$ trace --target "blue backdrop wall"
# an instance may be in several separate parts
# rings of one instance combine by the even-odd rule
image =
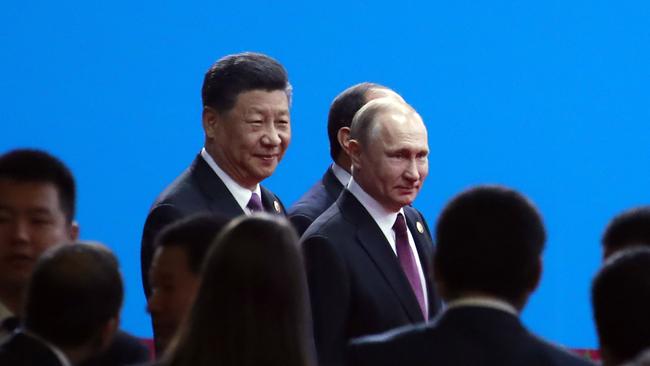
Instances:
[[[329,162],[325,125],[329,104],[336,94],[354,82],[373,81],[393,87],[420,112],[428,127],[431,152],[430,174],[416,205],[426,214],[432,227],[443,204],[460,190],[477,183],[502,183],[519,189],[537,203],[545,217],[549,235],[542,283],[524,314],[525,323],[545,337],[572,347],[594,347],[596,343],[589,303],[589,283],[600,262],[599,237],[607,221],[620,210],[650,201],[650,128],[650,53],[649,2],[640,1],[543,1],[349,1],[307,2],[297,1],[142,1],[3,1],[0,6],[0,152],[26,146],[47,149],[69,164],[77,177],[79,189],[78,217],[82,238],[104,241],[118,253],[127,287],[122,327],[141,336],[151,336],[139,274],[139,247],[142,225],[154,196],[188,165],[202,145],[200,89],[203,73],[219,56],[248,49],[271,54],[287,67],[295,92],[292,114],[293,141],[276,174],[264,183],[291,205],[322,173]]]

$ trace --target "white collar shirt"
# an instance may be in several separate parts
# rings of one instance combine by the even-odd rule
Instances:
[[[493,309],[502,311],[510,314],[518,318],[519,314],[516,308],[509,303],[505,301],[493,297],[483,296],[467,296],[448,302],[446,308],[448,310],[456,308],[473,306],[474,307],[481,307]]]
[[[392,212],[386,209],[376,200],[363,190],[363,189],[352,177],[348,184],[347,188],[357,199],[368,212],[380,229],[388,242],[395,255],[397,255],[396,244],[396,237],[393,228],[399,212],[405,217],[403,208],[396,212]],[[429,308],[426,282],[417,248],[411,232],[407,225],[407,230],[409,245],[413,254],[417,268],[424,296],[426,312],[428,313]]]
[[[343,168],[334,162],[331,166],[333,173],[339,182],[345,187],[347,186],[351,178],[351,175]]]
[[[246,215],[250,215],[252,212],[247,206],[253,193],[255,193],[261,198],[261,189],[258,183],[253,191],[240,185],[231,178],[226,172],[222,170],[206,150],[204,147],[201,151],[201,156],[214,172],[222,181]]]

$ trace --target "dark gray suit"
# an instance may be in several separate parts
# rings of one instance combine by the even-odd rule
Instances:
[[[40,340],[21,332],[16,332],[0,346],[0,365],[5,366],[62,366],[62,364],[52,350]]]
[[[317,219],[304,234],[301,242],[305,260],[314,324],[314,334],[320,366],[340,365],[344,361],[346,344],[351,338],[381,332],[407,324],[412,324],[424,321],[418,302],[396,256],[381,230],[363,206],[348,190],[344,190],[336,202]],[[407,224],[413,236],[427,284],[430,317],[436,314],[441,306],[430,278],[430,266],[433,246],[428,227],[420,213],[412,207],[404,207]]]
[[[357,339],[350,343],[349,351],[348,366],[464,366],[593,366],[590,362],[542,340],[526,330],[517,317],[504,311],[478,306],[465,306],[447,310],[435,322],[405,327],[382,334]]]
[[[223,182],[199,154],[187,170],[185,171],[157,197],[150,210],[144,226],[141,247],[141,260],[142,282],[147,298],[150,292],[148,277],[149,268],[154,251],[154,240],[159,231],[167,225],[177,220],[197,213],[204,212],[219,214],[233,218],[244,214],[244,212]],[[261,198],[264,210],[271,213],[285,215],[285,209],[278,197],[263,187],[261,187]]]
[[[289,218],[300,237],[314,221],[326,210],[334,203],[344,188],[330,167],[327,170],[320,181],[315,184],[289,209],[288,214]]]

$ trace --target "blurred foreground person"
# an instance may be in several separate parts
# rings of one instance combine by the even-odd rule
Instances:
[[[519,315],[540,280],[542,267],[541,258],[546,236],[541,217],[532,203],[515,191],[499,186],[480,186],[459,194],[445,207],[437,223],[436,232],[437,249],[434,255],[435,284],[448,307],[434,322],[405,327],[379,335],[353,341],[350,350],[350,365],[409,365],[534,366],[553,366],[558,365],[585,366],[591,363],[540,339],[528,331],[519,319]]]
[[[650,247],[650,206],[641,206],[624,211],[613,218],[609,223],[606,228],[602,238],[603,259],[606,259],[617,251],[640,245]]]
[[[296,234],[288,221],[264,215],[237,218],[219,234],[205,261],[200,288],[188,318],[173,341],[161,364],[168,366],[313,366],[312,355],[313,345],[311,335],[305,276]]]
[[[147,309],[152,318],[156,354],[162,355],[167,346],[191,307],[199,287],[201,266],[210,246],[219,232],[230,220],[222,216],[216,216],[208,214],[198,214],[176,222],[164,228],[156,239],[156,248],[149,274],[152,293],[148,299]]]
[[[43,254],[36,264],[27,291],[24,310],[24,327],[13,334],[8,341],[0,346],[0,366],[59,366],[78,365],[107,348],[119,324],[119,315],[123,294],[123,287],[118,268],[117,260],[108,249],[100,245],[79,243],[72,245],[64,245],[53,248]]]
[[[637,247],[616,252],[605,263],[594,279],[592,286],[592,303],[595,323],[599,339],[600,351],[604,366],[614,366],[633,360],[645,349],[650,348],[650,249],[645,247]]]

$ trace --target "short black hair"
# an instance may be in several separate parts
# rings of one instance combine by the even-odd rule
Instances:
[[[337,137],[339,130],[344,127],[350,127],[354,116],[359,109],[367,102],[367,94],[369,90],[380,89],[389,89],[379,84],[367,82],[363,82],[352,86],[340,93],[333,101],[330,107],[328,117],[328,135],[330,146],[330,155],[335,162],[337,160],[342,150]]]
[[[436,237],[437,245],[434,266],[450,293],[459,293],[477,291],[497,297],[516,304],[526,293],[534,288],[540,273],[539,261],[546,238],[541,216],[531,202],[518,192],[502,186],[485,185],[472,188],[459,194],[448,203],[441,214],[436,227]]]
[[[244,92],[255,90],[263,90],[268,91],[283,90],[287,95],[288,100],[291,101],[291,88],[286,70],[278,61],[264,54],[248,52],[224,56],[214,63],[205,74],[202,90],[202,99],[204,107],[208,106],[221,113],[230,111],[235,105],[238,95]]]
[[[639,206],[625,211],[614,217],[607,226],[602,237],[602,243],[605,256],[608,256],[621,249],[633,246],[641,245],[650,246],[650,206]]]
[[[118,316],[123,299],[123,285],[116,258],[109,249],[101,245],[78,242],[73,244],[63,244],[49,249],[38,260],[29,283],[24,307],[26,328],[59,347],[75,347],[83,345],[98,336],[102,328],[109,320]]]
[[[650,346],[650,248],[642,247],[623,249],[608,258],[593,280],[591,292],[592,307],[601,349],[606,349],[607,353],[615,364],[630,360],[643,350]]]
[[[57,190],[61,208],[68,222],[72,222],[75,214],[76,190],[74,178],[70,170],[61,160],[42,150],[30,149],[18,149],[7,152],[0,156],[0,179],[5,179],[20,182],[52,183]]]
[[[230,220],[224,216],[209,214],[197,214],[174,222],[167,226],[160,232],[155,240],[155,247],[169,247],[174,246],[182,248],[187,255],[189,269],[196,274],[200,273],[202,263],[212,242],[219,232],[227,225]]]

